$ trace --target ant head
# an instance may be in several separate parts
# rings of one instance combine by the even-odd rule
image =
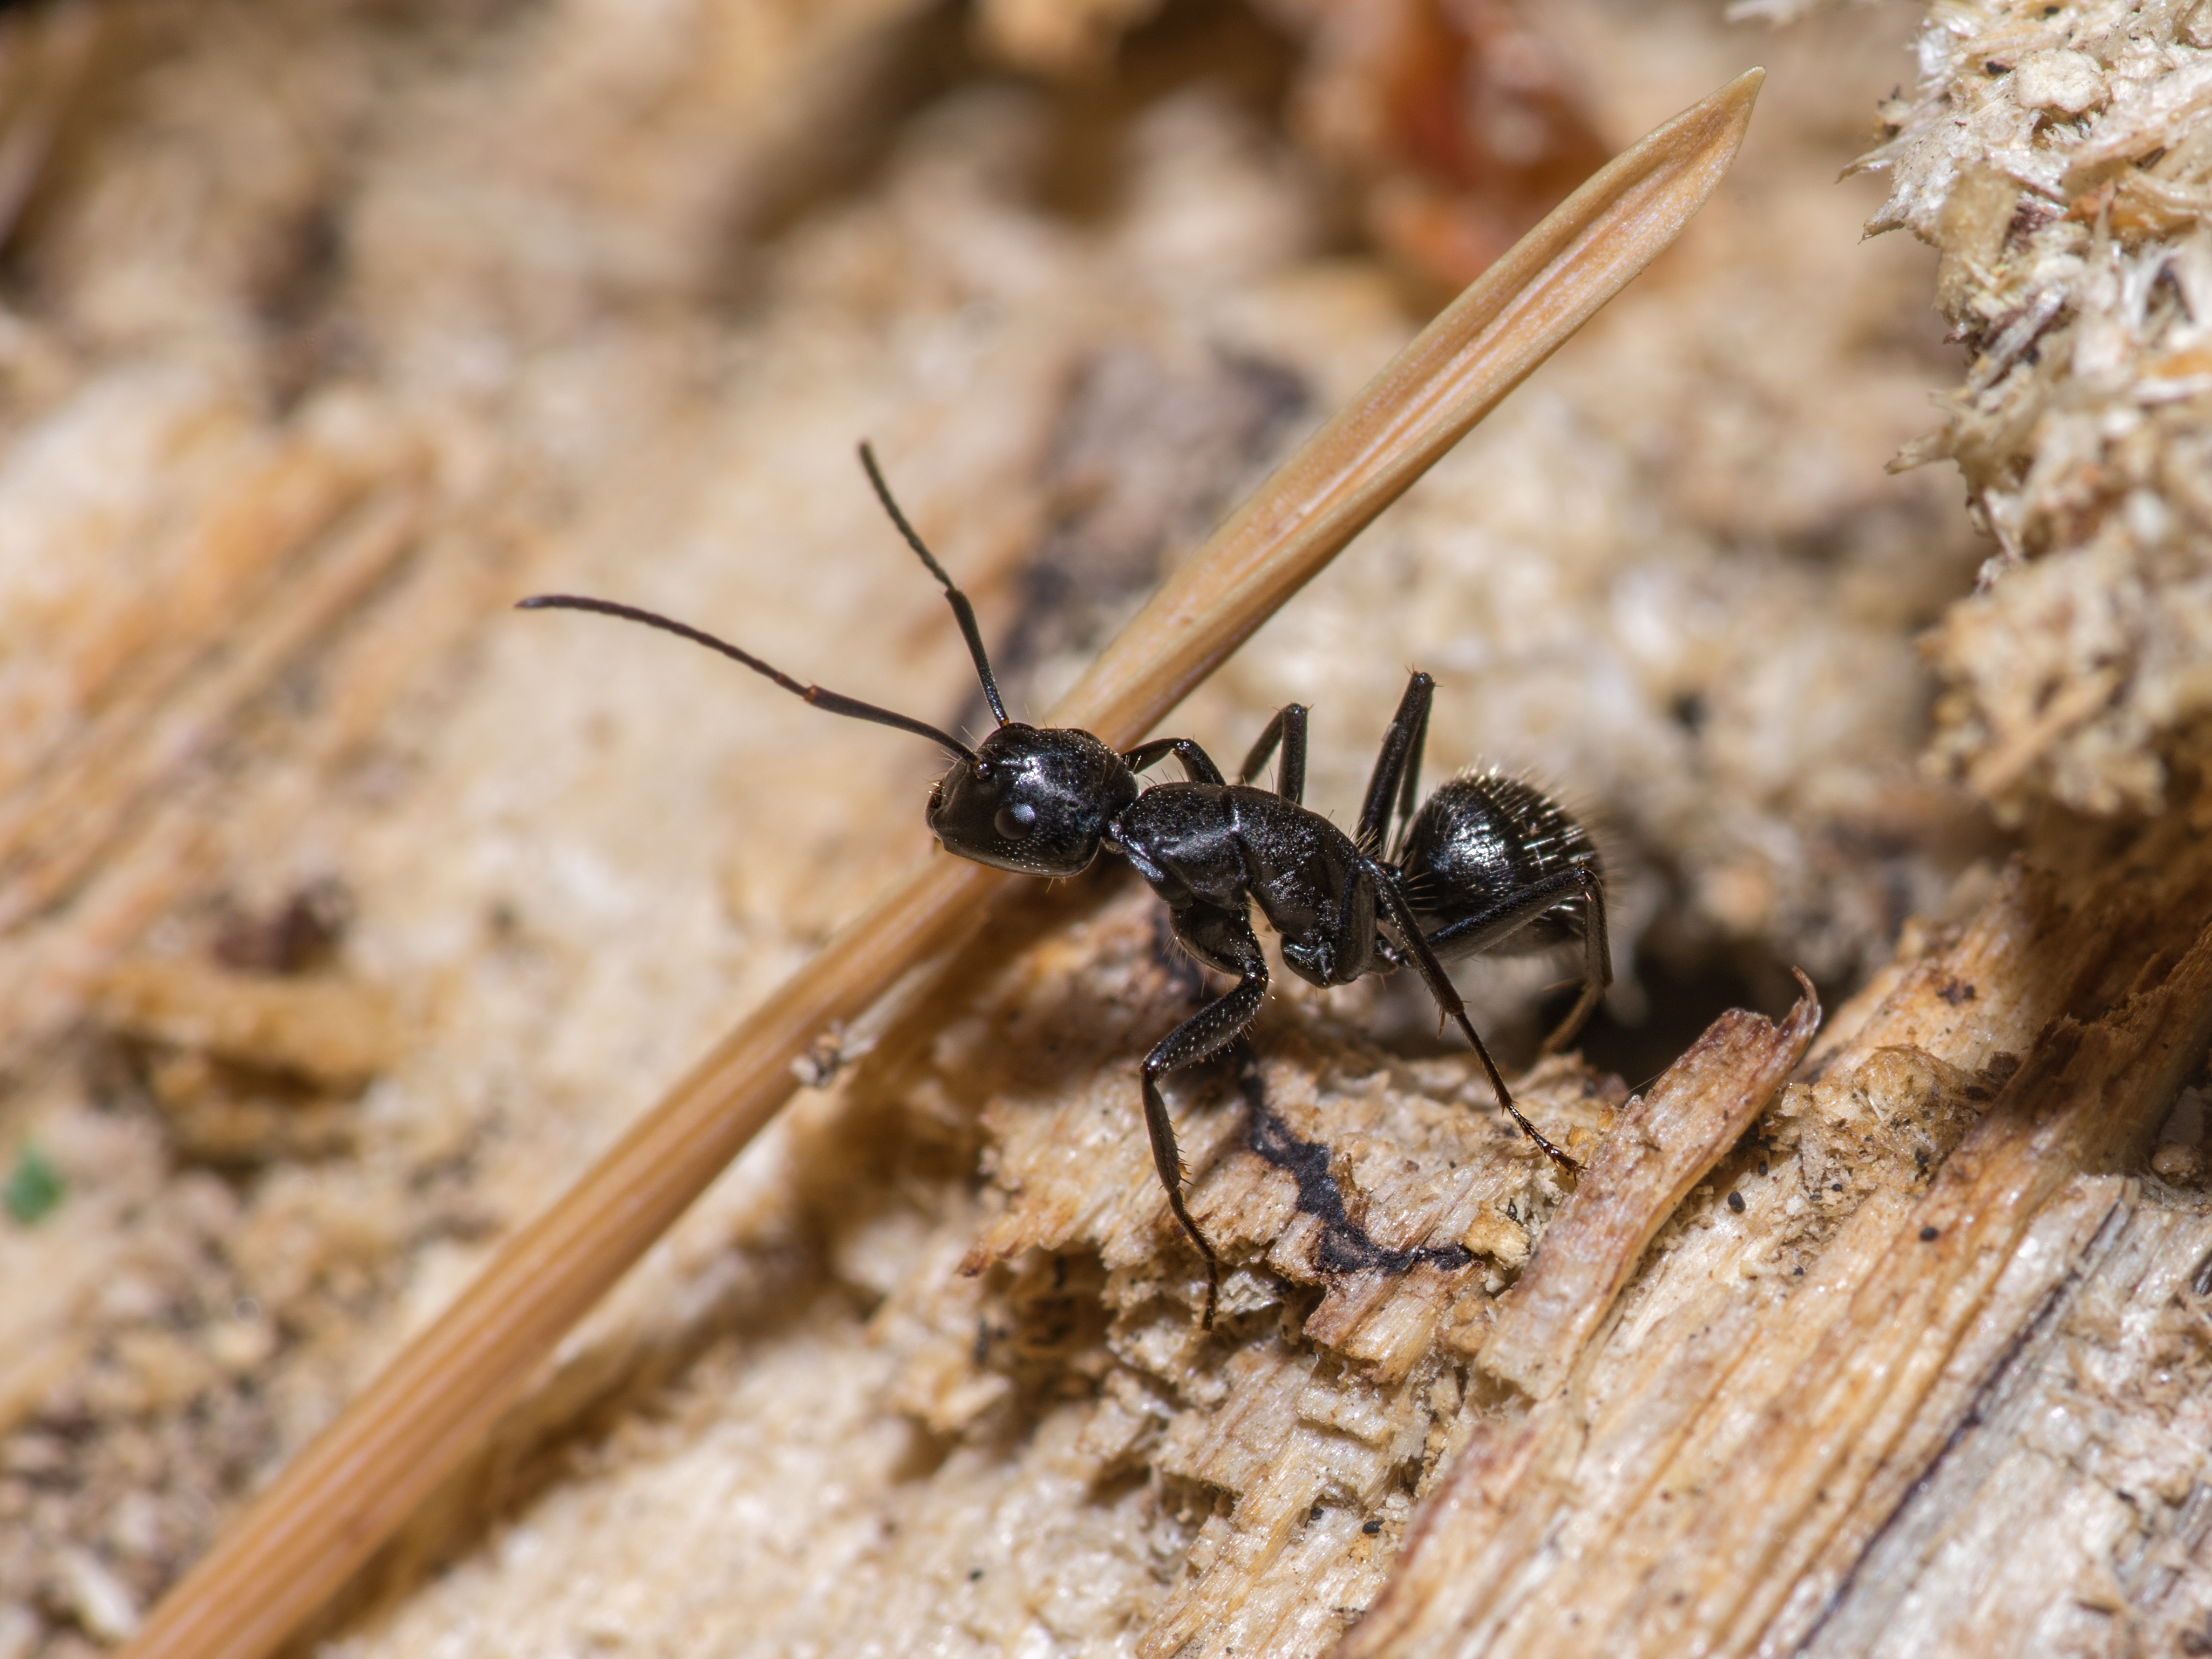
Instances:
[[[990,733],[972,755],[956,761],[933,789],[927,810],[928,827],[950,852],[988,866],[1047,877],[1073,877],[1096,860],[1107,824],[1139,793],[1134,775],[1119,754],[1090,732],[1071,729],[1047,729],[1010,721]]]

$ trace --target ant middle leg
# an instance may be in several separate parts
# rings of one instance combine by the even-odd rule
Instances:
[[[1207,1295],[1200,1327],[1212,1329],[1219,1296],[1219,1258],[1188,1211],[1182,1189],[1186,1176],[1171,1118],[1159,1084],[1164,1074],[1207,1060],[1243,1036],[1260,1011],[1269,981],[1266,963],[1247,915],[1199,902],[1170,912],[1176,935],[1198,959],[1219,970],[1238,975],[1240,983],[1179,1024],[1146,1055],[1140,1071],[1146,1123],[1157,1170],[1173,1215],[1201,1255],[1207,1275]]]
[[[1279,709],[1257,739],[1239,772],[1238,783],[1249,784],[1258,775],[1279,743],[1282,756],[1277,775],[1276,793],[1291,803],[1302,805],[1305,775],[1309,711],[1304,704],[1290,703]]]
[[[1583,985],[1576,1006],[1545,1040],[1539,1052],[1547,1054],[1558,1052],[1577,1031],[1613,981],[1602,879],[1593,866],[1579,862],[1538,879],[1477,914],[1462,918],[1425,936],[1426,944],[1440,961],[1477,954],[1502,944],[1517,931],[1553,908],[1580,899],[1584,963]]]
[[[1417,671],[1413,673],[1397,711],[1384,735],[1353,838],[1363,850],[1380,859],[1387,848],[1394,817],[1402,824],[1413,818],[1435,683],[1431,675]]]

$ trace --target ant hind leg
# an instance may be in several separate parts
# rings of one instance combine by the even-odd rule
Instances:
[[[1576,1006],[1541,1044],[1540,1054],[1557,1054],[1581,1027],[1613,981],[1602,878],[1593,865],[1578,861],[1531,883],[1475,915],[1463,917],[1423,936],[1428,947],[1440,961],[1476,955],[1506,942],[1516,933],[1547,913],[1580,899],[1583,952],[1583,981]]]
[[[1573,1008],[1542,1043],[1539,1053],[1547,1055],[1559,1052],[1574,1037],[1605,994],[1613,980],[1602,881],[1586,866],[1580,866],[1585,877],[1583,923],[1584,968],[1582,990]]]

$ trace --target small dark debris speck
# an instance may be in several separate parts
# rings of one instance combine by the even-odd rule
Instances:
[[[1365,1535],[1373,1536],[1379,1534],[1382,1529],[1382,1522],[1378,1519],[1371,1519],[1363,1523],[1362,1531]]]
[[[1955,1007],[1975,1000],[1977,995],[1977,987],[1954,978],[1948,980],[1938,988],[1937,994],[1946,1004]]]
[[[268,916],[230,915],[212,941],[212,957],[222,966],[249,974],[270,975],[296,975],[325,965],[331,959],[353,916],[353,899],[343,884],[328,877],[307,884],[292,895],[281,908]],[[510,934],[520,926],[510,905],[495,905],[507,915],[493,919],[494,932]]]
[[[1918,1237],[1922,1243],[1932,1243],[1940,1237],[1940,1229],[1931,1224],[1923,1226],[1919,1231]]]
[[[969,1580],[972,1582],[980,1581],[984,1576],[984,1570],[978,1567],[970,1570],[968,1575]]]
[[[1731,1212],[1737,1214],[1742,1214],[1746,1209],[1746,1202],[1740,1192],[1731,1191],[1727,1196],[1727,1206]]]
[[[1987,60],[1984,66],[1984,73],[1990,76],[2002,76],[2008,71],[2008,66],[1995,60]]]
[[[1839,1181],[1831,1182],[1831,1190],[1837,1193],[1842,1193],[1845,1190],[1844,1184]]]
[[[1762,1177],[1767,1176],[1769,1173],[1769,1166],[1767,1161],[1762,1158],[1757,1164],[1757,1173]]]
[[[1323,1506],[1316,1503],[1310,1508],[1307,1517],[1309,1523],[1318,1521],[1323,1514]]]

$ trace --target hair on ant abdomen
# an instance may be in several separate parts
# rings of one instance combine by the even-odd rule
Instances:
[[[1167,906],[1174,936],[1197,960],[1237,981],[1166,1034],[1140,1062],[1140,1094],[1153,1159],[1172,1214],[1202,1257],[1208,1283],[1202,1323],[1211,1328],[1219,1295],[1219,1258],[1190,1213],[1182,1192],[1186,1173],[1160,1082],[1170,1073],[1212,1058],[1246,1033],[1264,1000],[1270,974],[1250,917],[1255,903],[1279,936],[1285,965],[1322,988],[1409,965],[1474,1052],[1500,1104],[1548,1158],[1569,1172],[1577,1166],[1521,1113],[1441,963],[1483,951],[1520,952],[1576,941],[1584,949],[1583,994],[1546,1049],[1569,1039],[1610,983],[1601,862],[1583,829],[1531,785],[1495,772],[1455,778],[1417,807],[1418,782],[1435,683],[1416,671],[1384,735],[1356,830],[1349,834],[1303,804],[1308,722],[1304,705],[1285,705],[1267,724],[1232,783],[1194,740],[1156,738],[1122,752],[1084,730],[1032,727],[1007,717],[971,605],[904,518],[865,443],[860,456],[874,491],[901,535],[945,591],[997,726],[974,747],[928,723],[798,680],[733,644],[656,613],[602,599],[552,593],[522,600],[521,609],[578,609],[672,632],[736,660],[818,708],[929,738],[953,757],[927,802],[927,826],[948,852],[995,867],[1054,878],[1077,876],[1104,852],[1127,859]],[[1185,780],[1141,785],[1140,775],[1173,755]],[[1273,788],[1252,781],[1279,755]]]

